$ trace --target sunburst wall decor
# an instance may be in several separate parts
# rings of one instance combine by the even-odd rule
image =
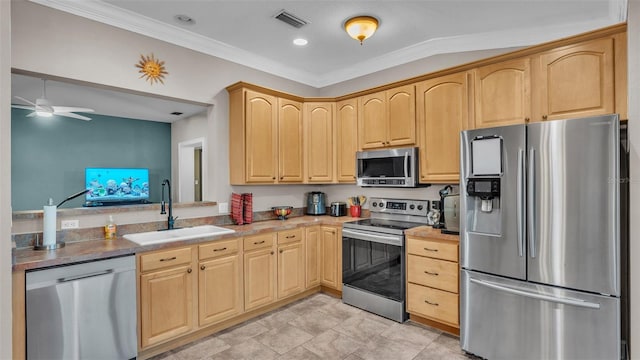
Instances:
[[[164,76],[168,74],[164,66],[165,62],[155,58],[153,54],[149,56],[141,55],[140,61],[134,66],[140,69],[139,73],[143,74],[139,78],[144,78],[148,81],[153,85],[156,81],[164,84],[163,80]]]

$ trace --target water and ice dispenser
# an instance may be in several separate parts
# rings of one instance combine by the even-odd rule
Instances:
[[[503,175],[503,138],[496,136],[480,136],[470,141],[470,174],[466,174],[466,207],[468,223],[468,230],[474,232],[499,235],[501,231],[501,222],[502,218],[500,206],[501,186],[501,179]]]

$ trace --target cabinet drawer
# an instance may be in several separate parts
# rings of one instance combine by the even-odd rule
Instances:
[[[419,285],[409,283],[407,289],[407,311],[413,313],[449,323],[458,326],[459,320],[458,321],[459,295]]]
[[[166,268],[181,264],[187,264],[191,262],[191,247],[187,247],[183,248],[173,249],[165,251],[140,255],[140,266],[141,272],[144,272],[157,269]]]
[[[233,239],[231,240],[219,241],[212,243],[198,246],[199,260],[203,260],[223,256],[230,254],[237,253],[239,248],[239,242],[242,239]]]
[[[407,238],[407,253],[412,254],[457,262],[458,260],[458,243],[449,241],[425,240],[414,238]]]
[[[248,251],[256,249],[265,248],[273,246],[276,237],[276,233],[267,233],[269,234],[264,234],[247,237],[244,238],[244,251]]]
[[[297,229],[282,231],[278,232],[277,239],[278,244],[290,243],[291,242],[301,241],[303,237],[303,228],[299,228]]]
[[[413,283],[427,286],[455,293],[458,293],[459,284],[458,279],[458,263],[418,256],[410,254],[407,260],[407,281]]]

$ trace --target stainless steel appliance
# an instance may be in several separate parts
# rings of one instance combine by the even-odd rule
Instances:
[[[405,307],[405,251],[404,230],[427,224],[427,214],[429,210],[429,200],[420,200],[370,198],[370,218],[344,223],[342,232],[343,246],[342,272],[343,284],[342,296],[343,302],[377,314],[399,322],[404,322],[407,318]]]
[[[415,187],[420,186],[418,174],[419,169],[418,148],[413,147],[411,148],[402,148],[366,151],[360,151],[356,153],[357,185],[361,186],[380,187]]]
[[[345,202],[332,202],[330,206],[330,215],[336,217],[342,216],[346,216],[347,214],[347,207]]]
[[[442,230],[443,233],[458,234],[459,232],[459,228],[460,210],[459,201],[460,197],[459,194],[451,194],[444,197],[444,227]]]
[[[326,214],[326,194],[322,192],[308,192],[307,195],[307,208],[306,213],[310,215],[322,215]]]
[[[100,261],[77,264],[27,272],[26,277],[26,303],[27,359],[131,359],[137,357],[135,256],[127,256]]]
[[[620,158],[626,158],[626,151],[621,151],[618,116],[614,115],[582,119],[555,121],[461,132],[461,140],[463,197],[461,201],[461,346],[463,350],[485,358],[550,359],[619,359],[625,356],[626,325],[622,324],[626,305],[626,239],[621,239],[621,232],[626,225],[626,209],[620,205],[625,175],[620,173]]]

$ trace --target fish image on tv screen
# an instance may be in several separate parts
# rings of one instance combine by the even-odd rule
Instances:
[[[88,203],[138,202],[146,202],[149,198],[149,173],[148,169],[142,168],[85,168],[85,179],[87,192],[85,198]]]

